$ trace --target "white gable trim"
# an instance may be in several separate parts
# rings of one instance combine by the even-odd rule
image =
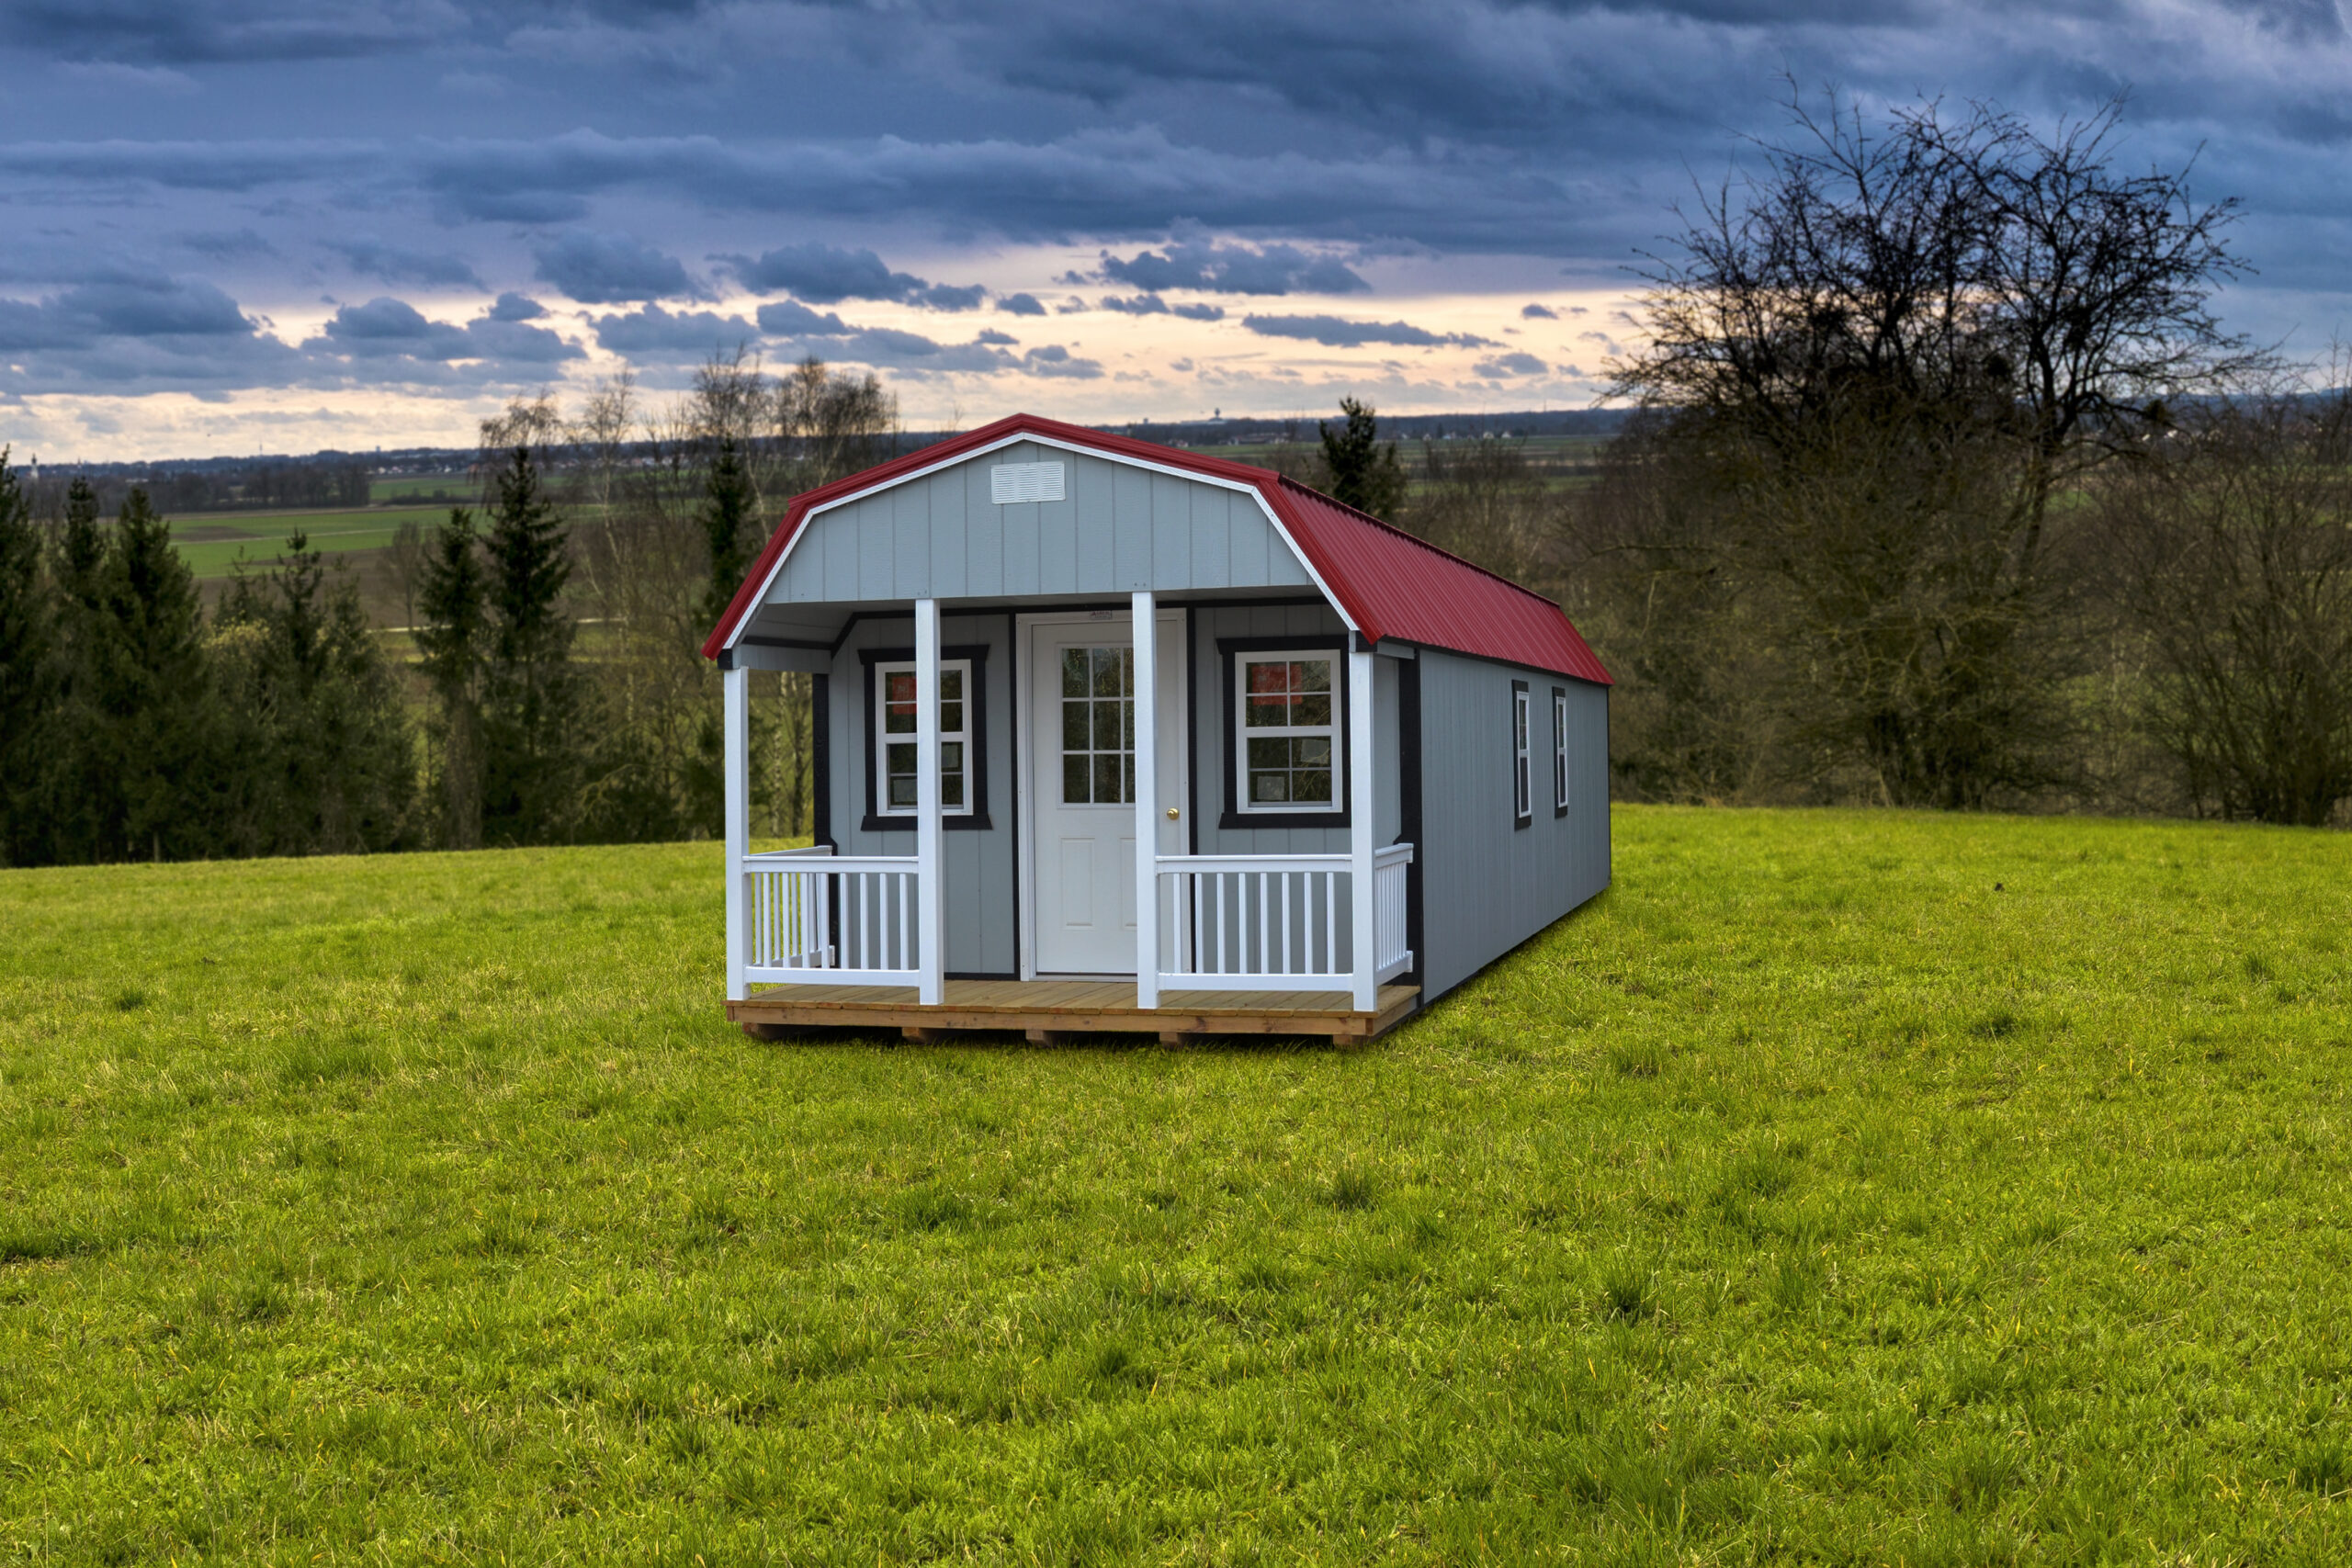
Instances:
[[[721,647],[731,649],[743,636],[792,554],[820,514],[1024,442],[1118,463],[1182,479],[1250,494],[1256,502],[1262,515],[1351,632],[1362,630],[1277,515],[1262,491],[1255,484],[1105,450],[1050,435],[1015,432],[986,445],[864,488],[811,508],[803,517],[798,530],[761,581],[753,599]]]

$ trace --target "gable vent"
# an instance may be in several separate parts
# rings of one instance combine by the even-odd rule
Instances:
[[[992,502],[999,505],[1065,500],[1065,465],[1058,461],[999,465],[990,470]]]

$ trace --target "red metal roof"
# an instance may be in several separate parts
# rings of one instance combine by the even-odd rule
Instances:
[[[1393,638],[1560,673],[1607,685],[1611,679],[1558,605],[1530,591],[1268,469],[1024,414],[1017,414],[797,497],[703,649],[706,657],[716,657],[751,610],[775,567],[816,508],[934,467],[1017,435],[1035,435],[1079,447],[1246,484],[1258,491],[1349,620],[1369,639]]]

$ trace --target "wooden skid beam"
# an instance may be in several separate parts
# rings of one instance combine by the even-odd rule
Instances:
[[[1381,987],[1377,1012],[1357,1012],[1344,993],[1169,993],[1158,1009],[1138,1009],[1127,987],[1093,983],[967,982],[948,982],[943,1004],[927,1008],[915,999],[911,987],[788,987],[756,993],[746,1000],[727,1003],[726,1015],[758,1038],[779,1038],[798,1028],[895,1030],[910,1040],[933,1040],[959,1031],[1020,1032],[1035,1043],[1063,1043],[1079,1034],[1111,1032],[1149,1033],[1169,1043],[1208,1035],[1322,1035],[1343,1043],[1368,1042],[1409,1015],[1419,999],[1417,987]]]

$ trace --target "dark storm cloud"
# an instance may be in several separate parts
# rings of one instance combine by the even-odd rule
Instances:
[[[782,291],[818,304],[831,304],[851,299],[910,303],[951,311],[970,310],[983,302],[987,290],[981,286],[957,287],[933,283],[910,274],[892,271],[872,249],[851,250],[812,243],[771,250],[755,258],[737,255],[722,258],[745,287],[761,292]]]
[[[324,350],[363,360],[399,358],[437,364],[463,361],[487,361],[507,366],[551,366],[583,355],[580,348],[552,331],[501,318],[494,311],[459,326],[429,319],[404,301],[381,296],[358,306],[342,306],[325,326],[322,335],[304,344],[305,349]]]
[[[486,315],[459,326],[430,320],[405,302],[387,296],[339,309],[320,335],[295,348],[267,333],[226,293],[208,281],[119,267],[40,300],[0,300],[0,394],[60,391],[120,394],[175,390],[208,398],[243,389],[410,384],[439,389],[509,385],[544,379],[551,367],[581,355],[581,349],[547,329]]]
[[[1076,356],[1060,345],[1045,345],[1028,352],[1018,367],[1023,373],[1040,377],[1079,379],[1093,379],[1101,378],[1103,372],[1099,363],[1091,359]]]
[[[1433,167],[1414,159],[1380,156],[1314,159],[1289,152],[1258,154],[1178,143],[1159,128],[1080,131],[1038,145],[1001,141],[731,145],[708,137],[619,137],[581,130],[537,141],[487,140],[418,144],[390,151],[442,209],[512,221],[564,221],[586,199],[655,195],[691,201],[715,212],[898,221],[912,214],[940,226],[1032,242],[1066,242],[1072,234],[1158,237],[1179,217],[1220,230],[1271,230],[1341,241],[1390,235],[1454,249],[1582,252],[1570,241],[1624,207],[1630,192],[1609,192],[1574,175],[1476,159]],[[133,147],[84,162],[123,176],[222,184],[267,166],[253,154],[216,171],[184,154],[151,159]],[[1644,202],[1641,233],[1655,230],[1655,203]],[[357,157],[321,148],[322,163]]]
[[[1329,294],[1368,291],[1370,284],[1336,258],[1310,254],[1286,244],[1225,244],[1194,237],[1156,252],[1146,250],[1124,260],[1104,252],[1101,269],[1102,277],[1153,292],[1177,288],[1268,296],[1296,292]]]
[[[353,273],[388,282],[463,286],[478,289],[484,286],[471,265],[464,257],[449,253],[422,251],[390,243],[370,236],[346,241],[327,241],[325,248],[340,255]]]
[[[1329,346],[1352,347],[1372,344],[1390,344],[1407,346],[1495,346],[1490,340],[1466,333],[1435,333],[1402,321],[1380,322],[1358,321],[1329,315],[1246,315],[1240,323],[1249,331],[1261,335],[1310,341]]]
[[[628,358],[661,362],[695,361],[759,339],[761,332],[742,317],[706,311],[672,312],[650,303],[636,311],[597,318],[594,328],[600,346]]]
[[[281,384],[302,374],[301,357],[285,344],[261,332],[229,296],[209,282],[117,267],[37,301],[0,299],[0,393],[181,390],[209,395],[240,386]]]
[[[591,304],[627,303],[692,295],[695,290],[681,262],[628,234],[573,231],[536,248],[537,276],[576,301]]]
[[[871,366],[918,378],[954,373],[1018,373],[1042,377],[1086,379],[1102,375],[1101,366],[1057,344],[1042,345],[1019,355],[1008,351],[1016,341],[1006,333],[983,330],[969,343],[948,343],[902,329],[859,327],[791,300],[761,305],[754,324],[739,316],[706,311],[672,312],[656,304],[597,319],[594,330],[600,345],[641,364],[684,367],[747,343],[788,358],[810,353],[832,362]]]
[[[854,332],[835,313],[817,312],[796,301],[786,300],[762,305],[757,311],[759,325],[763,333],[782,336],[808,337],[821,336],[844,337]]]
[[[125,270],[83,282],[39,303],[0,299],[0,353],[64,347],[112,337],[215,340],[254,337],[257,329],[230,297],[209,282]]]
[[[181,235],[177,243],[185,249],[216,261],[230,261],[277,255],[277,248],[249,227],[234,231],[208,231]]]
[[[190,64],[221,62],[287,61],[356,57],[413,51],[445,36],[462,17],[458,6],[435,0],[374,5],[361,0],[293,0],[289,3],[175,3],[169,0],[34,0],[7,6],[5,14],[15,42],[72,57]]]

